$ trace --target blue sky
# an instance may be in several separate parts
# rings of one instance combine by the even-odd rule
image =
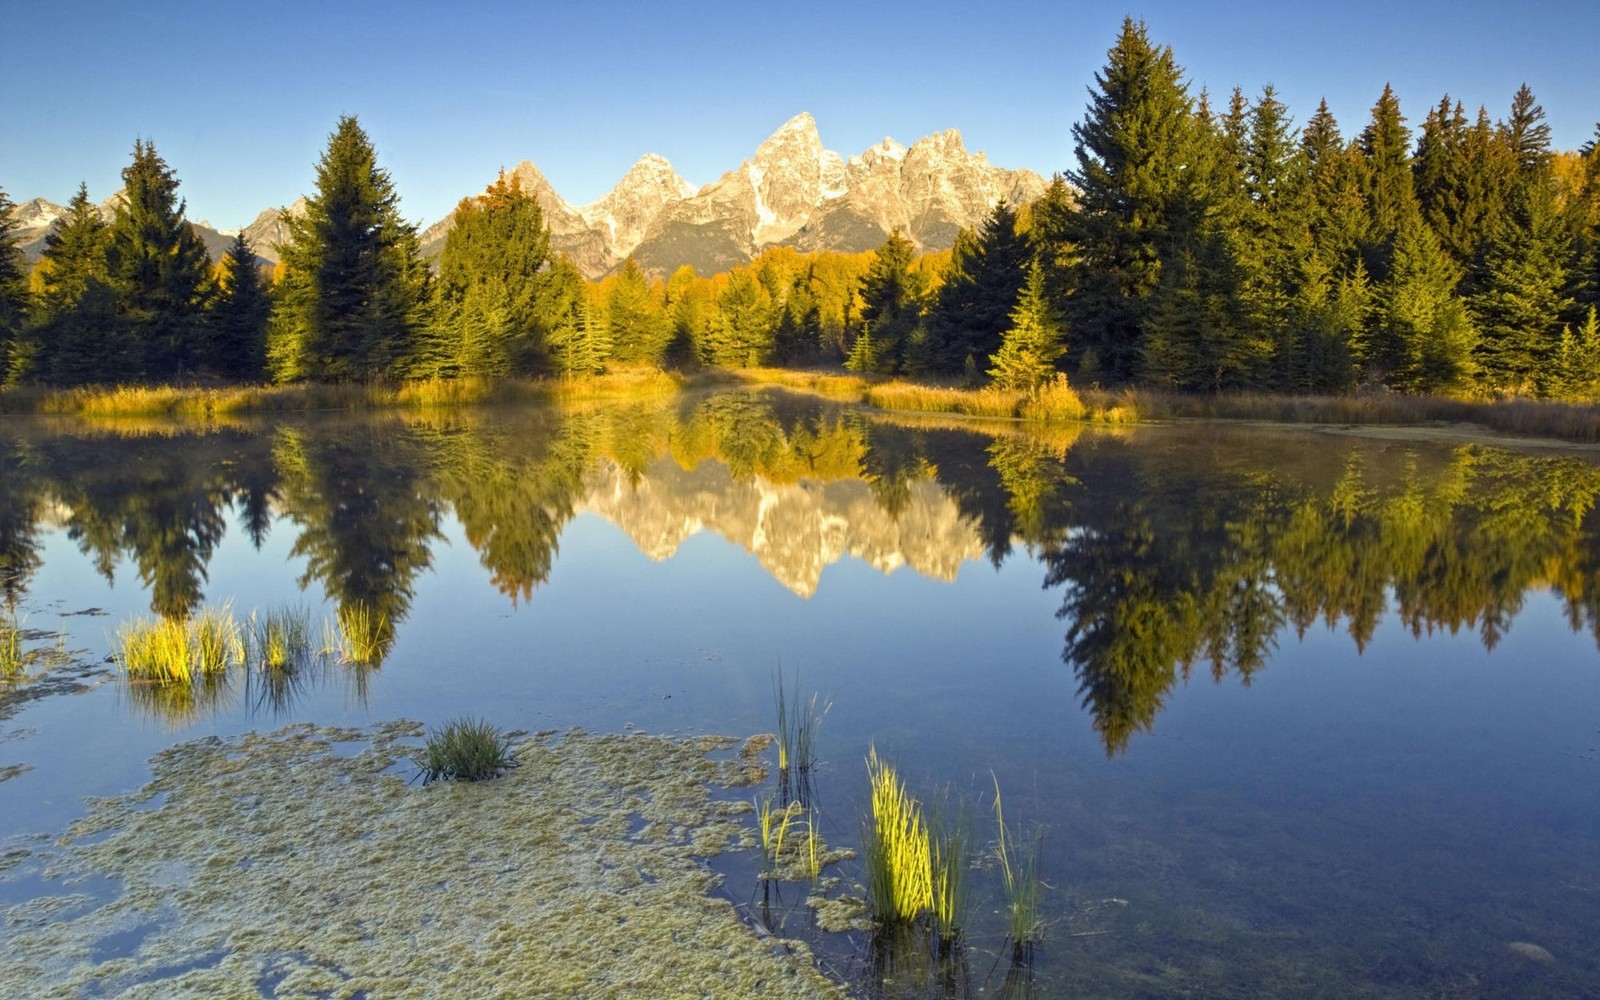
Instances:
[[[155,3],[0,0],[0,185],[17,201],[39,196],[63,203],[82,179],[97,200],[115,191],[135,137],[148,137],[178,174],[191,217],[233,228],[310,190],[314,165],[339,114],[358,114],[394,179],[407,217],[429,223],[492,180],[497,168],[533,159],[568,200],[579,205],[602,195],[644,152],[660,153],[696,185],[734,167],[783,121],[803,110],[815,115],[824,144],[848,157],[888,135],[904,143],[952,126],[997,165],[1055,173],[1073,165],[1070,129],[1125,14],[1144,19],[1154,41],[1171,46],[1194,87],[1224,95],[1236,84],[1252,95],[1272,82],[1301,124],[1325,95],[1347,136],[1358,131],[1386,81],[1392,83],[1413,126],[1445,92],[1501,118],[1518,84],[1527,81],[1545,108],[1557,148],[1575,149],[1593,135],[1600,108],[1600,0],[1330,2],[1306,9],[1293,2],[1010,3],[582,3]]]

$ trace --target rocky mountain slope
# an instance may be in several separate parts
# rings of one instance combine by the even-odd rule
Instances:
[[[961,228],[977,225],[1000,197],[1019,205],[1041,196],[1047,184],[1037,173],[993,167],[982,152],[969,153],[956,129],[933,134],[906,147],[888,139],[848,159],[823,147],[813,118],[805,112],[786,122],[736,168],[696,190],[662,156],[643,156],[603,198],[578,208],[566,202],[532,162],[525,161],[509,172],[541,203],[555,248],[569,255],[587,278],[599,278],[632,256],[649,272],[664,275],[687,263],[705,275],[745,263],[769,246],[786,245],[805,250],[867,251],[878,246],[898,227],[925,251],[948,248]],[[270,264],[280,259],[275,247],[286,235],[285,215],[304,209],[304,197],[286,209],[267,209],[244,230],[261,259]],[[24,251],[33,260],[42,252],[44,235],[66,209],[39,198],[17,206]],[[421,232],[424,254],[437,255],[452,224],[448,216]],[[226,251],[233,233],[193,222],[215,259]],[[117,194],[100,206],[109,220]]]
[[[538,198],[552,230],[552,244],[572,257],[587,277],[598,278],[632,256],[648,271],[663,275],[687,263],[706,275],[746,262],[767,247],[778,245],[857,252],[876,248],[898,227],[926,251],[947,248],[961,228],[977,225],[1000,197],[1019,204],[1040,197],[1047,183],[1034,172],[993,167],[982,153],[968,153],[957,130],[941,132],[905,147],[889,139],[847,160],[822,146],[814,118],[803,113],[786,122],[737,168],[695,191],[662,156],[644,156],[607,195],[590,205],[573,208],[528,161],[511,171]],[[451,226],[447,217],[423,232],[424,251],[436,254]]]

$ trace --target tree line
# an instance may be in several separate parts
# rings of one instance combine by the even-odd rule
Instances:
[[[554,250],[538,201],[505,176],[458,207],[435,267],[423,262],[416,228],[401,217],[396,190],[355,117],[341,118],[322,156],[304,214],[290,216],[280,265],[265,274],[242,234],[215,268],[187,225],[174,174],[148,142],[137,142],[114,219],[104,224],[81,186],[31,275],[15,245],[11,205],[0,191],[0,359],[7,382],[61,383],[183,379],[330,381],[412,377],[586,375],[616,363],[698,366],[843,364],[853,371],[1027,387],[1066,371],[1077,384],[1144,384],[1196,391],[1342,392],[1357,389],[1600,398],[1600,159],[1593,140],[1575,154],[1553,151],[1543,109],[1524,85],[1502,121],[1443,96],[1414,135],[1387,86],[1360,132],[1347,140],[1324,102],[1299,129],[1270,85],[1252,100],[1236,87],[1222,108],[1190,89],[1170,48],[1153,44],[1143,23],[1128,19],[1096,78],[1084,118],[1073,129],[1076,162],[1032,205],[997,204],[978,227],[960,232],[951,251],[922,255],[899,231],[864,255],[772,249],[729,273],[703,277],[687,267],[654,280],[631,260],[601,282],[586,282],[570,259]]]

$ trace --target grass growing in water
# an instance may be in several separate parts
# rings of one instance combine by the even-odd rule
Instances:
[[[1019,849],[1014,837],[1004,821],[1000,786],[995,778],[995,812],[998,831],[997,853],[1002,879],[1002,887],[1007,909],[1007,935],[1013,946],[1013,962],[1022,962],[1031,958],[1035,946],[1042,934],[1043,927],[1040,918],[1040,881],[1038,871],[1039,844],[1037,840]]]
[[[192,683],[198,678],[220,676],[235,662],[243,662],[245,654],[239,626],[228,606],[217,609],[206,609],[189,619],[135,619],[124,624],[118,631],[115,657],[130,678],[157,683]]]
[[[946,954],[959,945],[966,924],[969,908],[968,874],[971,869],[973,840],[969,816],[962,806],[951,807],[947,802],[929,811],[931,887],[931,906],[934,928],[941,954]]]
[[[518,763],[508,737],[486,720],[462,718],[449,721],[441,729],[429,731],[425,746],[413,759],[419,768],[424,784],[439,780],[478,781],[496,777]]]
[[[247,684],[259,675],[260,690],[252,698],[257,709],[269,705],[275,713],[287,709],[303,688],[311,668],[319,663],[322,656],[312,648],[309,613],[302,608],[285,608],[262,613],[254,611],[244,627],[248,669]]]
[[[872,747],[867,761],[872,811],[870,821],[863,824],[863,855],[869,901],[875,921],[884,926],[911,922],[932,907],[932,878],[929,836],[920,805],[908,792],[892,766],[882,761]]]
[[[0,679],[13,680],[21,675],[25,666],[25,658],[22,643],[22,631],[21,624],[12,613],[0,618]]]
[[[815,762],[815,733],[832,705],[827,703],[818,708],[818,695],[814,692],[807,703],[802,701],[797,673],[792,692],[785,684],[780,670],[775,676],[775,695],[777,714],[777,731],[776,736],[780,791],[786,802],[792,796],[805,805],[810,799],[809,776]]]
[[[336,625],[324,623],[324,654],[335,658],[341,662],[359,666],[377,666],[382,662],[393,639],[393,627],[387,615],[364,604],[354,604],[338,608]]]

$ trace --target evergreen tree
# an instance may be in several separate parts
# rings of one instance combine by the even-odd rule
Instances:
[[[1553,368],[1549,381],[1548,394],[1556,398],[1588,402],[1600,399],[1600,325],[1597,321],[1597,308],[1591,305],[1587,309],[1584,320],[1575,333],[1570,327],[1564,328],[1560,338]]]
[[[1240,182],[1242,189],[1235,226],[1235,253],[1239,260],[1241,308],[1247,328],[1240,328],[1239,335],[1254,339],[1253,350],[1271,353],[1274,382],[1286,378],[1296,350],[1303,346],[1294,332],[1294,304],[1306,259],[1312,254],[1309,201],[1310,193],[1304,156],[1296,142],[1287,110],[1269,85],[1251,107],[1241,150]]]
[[[770,295],[749,269],[740,268],[731,272],[727,285],[716,299],[716,311],[710,322],[706,343],[707,355],[703,360],[712,365],[735,368],[758,366],[769,362],[773,345],[772,305]]]
[[[1468,124],[1461,103],[1452,101],[1447,93],[1425,119],[1413,163],[1414,187],[1421,215],[1439,238],[1442,246],[1462,268],[1469,266],[1474,258],[1483,221],[1479,214],[1485,209],[1481,201],[1473,196],[1481,192],[1473,182],[1473,163],[1468,156]]]
[[[377,166],[375,151],[355,117],[342,116],[316,169],[316,193],[307,199],[305,214],[288,219],[289,238],[282,248],[283,275],[276,295],[270,329],[269,356],[274,377],[280,381],[311,379],[338,381],[390,376],[413,349],[416,336],[423,323],[427,291],[427,272],[419,257],[416,229],[400,217],[397,197],[388,173]]]
[[[1069,234],[1073,223],[1072,216],[1076,210],[1073,193],[1062,176],[1054,175],[1044,195],[1029,207],[1027,233],[1036,258],[1042,266],[1047,298],[1057,316],[1066,315],[1072,271],[1072,247]],[[1067,364],[1076,365],[1080,358],[1069,349]]]
[[[266,374],[266,329],[271,306],[269,291],[264,280],[255,253],[242,230],[222,260],[218,291],[211,305],[208,324],[211,330],[208,355],[204,360],[211,370],[225,377],[238,380],[258,380]]]
[[[1372,110],[1372,119],[1361,135],[1360,144],[1365,166],[1363,184],[1371,225],[1362,249],[1367,270],[1381,281],[1387,276],[1397,234],[1417,212],[1410,157],[1411,141],[1398,100],[1388,84]]]
[[[125,193],[109,229],[106,262],[111,282],[117,293],[137,365],[146,377],[158,379],[181,378],[207,357],[203,316],[211,293],[210,262],[204,245],[185,219],[185,203],[177,197],[178,180],[150,141],[135,142],[131,164],[122,171]]]
[[[887,373],[901,370],[907,347],[919,323],[921,283],[919,276],[910,272],[916,248],[897,228],[878,250],[860,282],[862,329],[870,329],[872,349],[872,370]]]
[[[628,257],[609,292],[606,304],[607,321],[615,359],[619,361],[638,362],[654,365],[661,364],[670,339],[670,324],[663,308],[657,301],[644,272],[633,258]]]
[[[1301,150],[1305,162],[1309,227],[1312,246],[1336,275],[1345,276],[1353,272],[1370,227],[1362,186],[1364,164],[1358,147],[1346,143],[1342,138],[1336,121],[1324,99],[1302,133]]]
[[[948,373],[959,372],[966,357],[988,357],[998,349],[1025,279],[1032,249],[1027,238],[1020,232],[1016,213],[1003,199],[996,203],[978,231],[961,231],[953,248],[950,267],[941,285],[927,321],[936,370]]]
[[[556,254],[552,262],[550,274],[537,308],[553,367],[560,374],[571,377],[587,376],[603,371],[611,351],[608,332],[583,286],[583,280],[576,267],[564,254]]]
[[[1092,351],[1101,374],[1111,381],[1126,381],[1137,375],[1144,349],[1145,328],[1164,263],[1185,242],[1189,173],[1199,155],[1192,104],[1170,48],[1152,46],[1143,23],[1128,18],[1090,92],[1090,104],[1082,121],[1073,127],[1077,168],[1067,176],[1078,191],[1078,209],[1070,215],[1065,237],[1072,249],[1066,321],[1086,351]]]
[[[1535,390],[1537,377],[1556,350],[1562,322],[1573,304],[1566,291],[1570,243],[1564,221],[1556,212],[1549,195],[1537,193],[1532,181],[1515,198],[1512,210],[1496,230],[1485,249],[1481,274],[1469,303],[1481,335],[1475,354],[1486,384],[1499,391],[1525,393]]]
[[[127,346],[107,268],[108,231],[96,206],[89,199],[86,185],[81,184],[67,208],[67,214],[46,237],[40,271],[43,286],[34,321],[9,360],[8,380],[36,379],[69,384],[115,380],[129,376]]]
[[[1004,334],[1001,345],[990,357],[992,367],[987,371],[998,387],[1010,389],[1034,389],[1055,374],[1055,361],[1063,352],[1061,327],[1051,312],[1045,293],[1042,268],[1036,260],[1029,268],[1027,282],[1011,314],[1011,324]]]
[[[14,215],[15,206],[4,190],[0,188],[0,384],[4,384],[12,355],[17,348],[28,309],[27,266],[17,238],[17,225]]]
[[[1437,392],[1465,388],[1475,373],[1473,354],[1477,333],[1464,303],[1455,293],[1460,274],[1429,227],[1414,213],[1395,236],[1390,278],[1379,287],[1375,325],[1363,359],[1369,378],[1379,377],[1395,388],[1412,392]]]
[[[1596,135],[1581,150],[1583,166],[1582,208],[1579,214],[1574,273],[1575,298],[1581,303],[1600,306],[1600,123],[1596,123]]]
[[[497,376],[532,374],[544,351],[539,303],[551,279],[546,267],[550,260],[549,231],[536,198],[522,189],[520,178],[503,174],[481,195],[461,201],[439,258],[435,289],[436,319],[411,367],[415,374]]]

